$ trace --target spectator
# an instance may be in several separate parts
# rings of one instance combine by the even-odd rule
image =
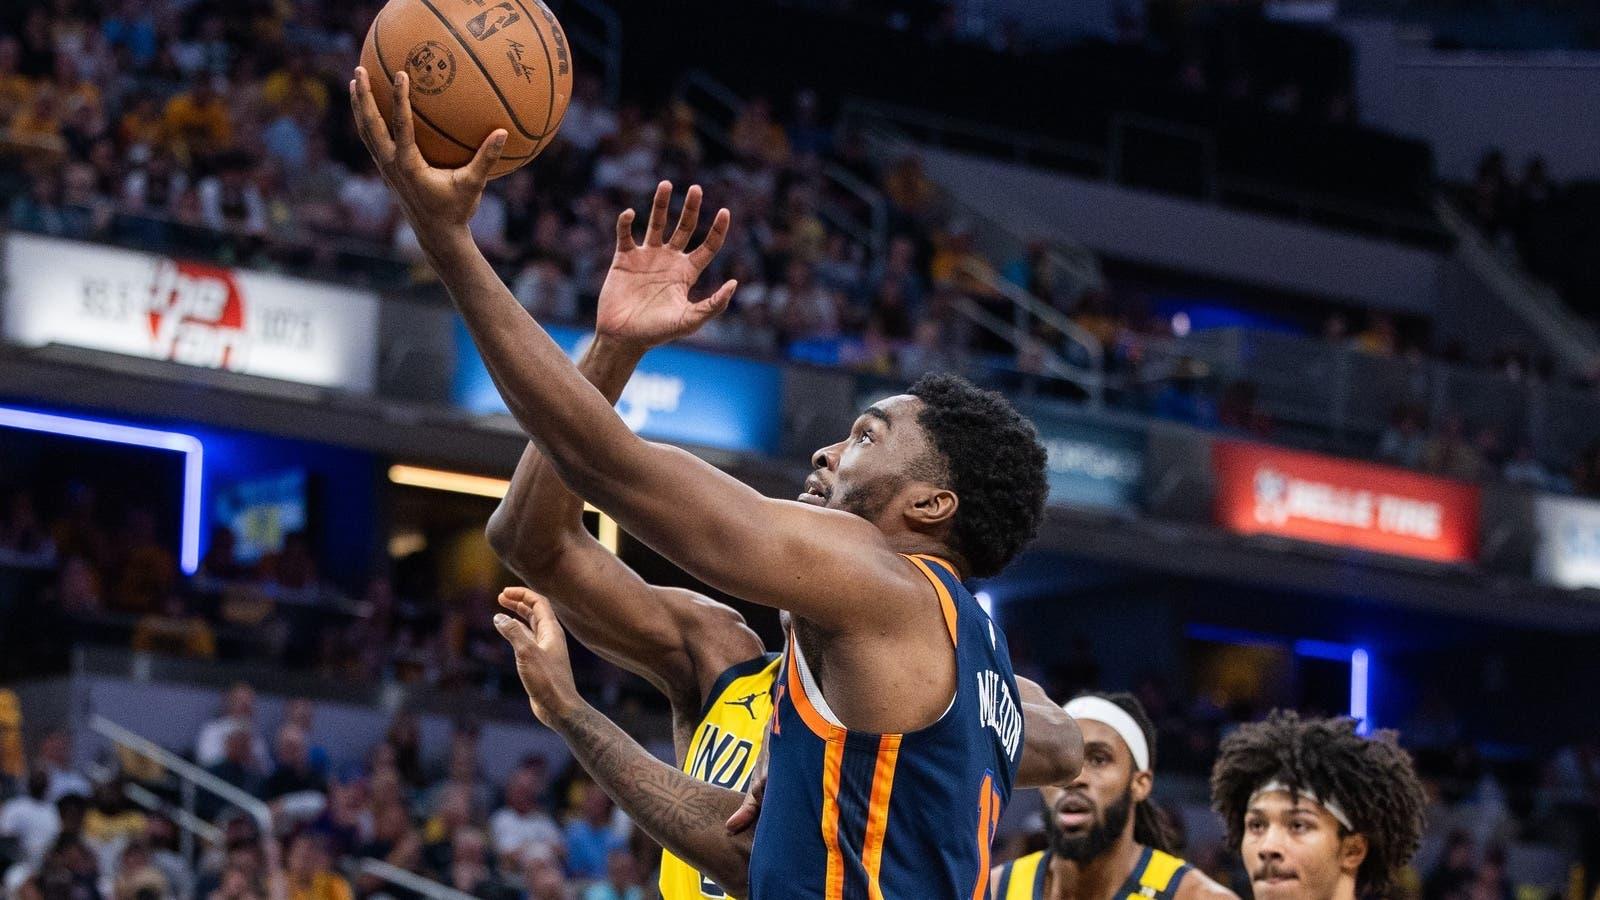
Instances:
[[[0,521],[0,548],[24,556],[48,560],[55,556],[54,542],[38,517],[32,494],[24,490],[13,494],[5,511],[5,518]]]
[[[33,176],[26,193],[18,195],[11,203],[8,216],[11,227],[23,231],[63,237],[68,231],[66,213],[60,202],[60,182],[53,173],[39,172]]]
[[[1428,471],[1467,481],[1477,481],[1487,472],[1487,464],[1479,450],[1465,439],[1465,423],[1459,415],[1449,415],[1443,422],[1438,432],[1428,443],[1424,456],[1424,466]]]
[[[92,788],[88,780],[76,770],[72,760],[72,746],[70,733],[64,729],[56,728],[48,731],[41,740],[37,752],[38,764],[50,779],[46,797],[51,802],[58,802],[69,795],[87,799],[91,794]]]
[[[599,879],[606,875],[610,853],[627,848],[626,830],[619,832],[612,820],[613,807],[610,798],[596,784],[588,783],[584,788],[580,817],[568,823],[565,830],[567,874],[578,879]]]
[[[303,106],[308,116],[319,117],[328,111],[329,95],[326,85],[309,71],[307,55],[291,52],[286,55],[284,66],[267,77],[261,87],[261,98],[272,108],[282,113],[290,113]]]
[[[618,130],[618,122],[615,115],[602,100],[600,81],[591,75],[578,75],[574,81],[574,90],[559,132],[559,138],[587,155],[594,153],[602,142],[615,136]]]
[[[522,869],[523,881],[526,889],[523,895],[524,900],[570,900],[560,866],[548,855],[534,854],[523,862]]]
[[[772,118],[770,101],[763,97],[757,97],[744,104],[729,131],[729,140],[736,154],[750,160],[756,160],[769,167],[782,167],[788,163],[791,151],[788,136],[782,127]]]
[[[74,834],[63,832],[47,853],[36,873],[23,884],[16,896],[21,900],[100,900],[97,884],[99,872],[93,855]]]
[[[48,799],[50,780],[48,773],[41,769],[36,769],[29,774],[25,792],[0,805],[0,838],[8,838],[17,841],[23,863],[36,868],[41,864],[61,829],[61,821],[56,805]]]
[[[354,900],[350,883],[332,870],[328,851],[322,839],[310,832],[300,832],[290,839],[284,870],[288,891],[288,900]]]
[[[250,735],[253,747],[252,756],[258,769],[265,770],[271,765],[264,739],[259,736],[256,718],[255,693],[251,686],[243,682],[235,682],[223,696],[221,716],[203,725],[196,740],[195,759],[201,766],[210,767],[222,761],[225,755],[225,744],[231,734],[241,729]]]
[[[837,295],[828,291],[816,283],[814,268],[808,263],[797,259],[789,262],[784,283],[771,290],[768,301],[780,325],[780,330],[787,341],[839,337],[842,325],[843,305]]]
[[[163,117],[165,139],[173,145],[182,157],[189,159],[211,155],[225,149],[232,138],[233,122],[223,97],[229,88],[226,80],[218,76],[213,78],[200,80],[189,90],[174,96],[166,105]]]
[[[14,35],[0,35],[0,123],[8,123],[16,113],[30,105],[35,90],[34,81],[20,71],[21,57],[21,43]]]
[[[637,862],[628,850],[619,848],[610,852],[607,858],[605,881],[590,886],[582,893],[582,900],[643,900],[644,896],[640,881]]]
[[[516,892],[497,878],[489,865],[487,854],[487,838],[482,830],[472,827],[464,827],[455,831],[451,840],[451,856],[448,867],[442,879],[447,886],[485,900],[514,900]]]
[[[208,543],[206,554],[202,557],[197,574],[206,577],[229,581],[241,580],[248,575],[248,568],[236,558],[236,538],[232,529],[225,525],[218,524],[213,526]]]
[[[128,211],[160,217],[173,215],[179,196],[190,186],[187,173],[180,170],[174,157],[164,147],[135,155],[138,160],[126,175],[121,194],[122,201]]]
[[[260,794],[264,773],[252,751],[253,734],[249,726],[242,723],[235,723],[225,737],[223,745],[223,759],[207,768],[209,773],[250,794]],[[218,798],[206,797],[201,805],[205,810],[206,817],[214,817],[226,805]]]
[[[150,848],[152,865],[159,869],[171,891],[172,896],[181,900],[192,897],[194,890],[194,874],[187,858],[179,852],[179,836],[177,827],[171,818],[161,814],[153,814],[148,818],[144,837]]]
[[[559,848],[562,844],[562,834],[549,814],[540,807],[538,799],[542,785],[534,771],[526,766],[513,771],[505,787],[505,805],[491,816],[489,823],[492,848],[498,857],[520,857],[537,848]]]
[[[787,128],[788,143],[797,157],[819,159],[829,155],[832,145],[832,131],[821,123],[819,112],[819,100],[815,91],[804,89],[795,95],[793,116]]]
[[[1395,410],[1388,425],[1381,436],[1377,450],[1378,457],[1387,462],[1409,468],[1421,468],[1428,444],[1420,424],[1420,418],[1415,409],[1408,405],[1402,405]]]
[[[96,854],[100,869],[114,872],[116,863],[125,848],[144,833],[146,822],[144,814],[131,806],[125,794],[126,779],[120,776],[104,780],[96,786],[91,804],[85,814],[82,829],[82,837],[87,846]]]
[[[268,224],[265,204],[260,192],[250,181],[251,162],[242,156],[232,156],[220,162],[219,173],[199,181],[198,188],[203,222],[210,229],[260,237],[267,233]]]
[[[121,851],[115,867],[114,896],[117,900],[145,900],[174,898],[176,894],[163,871],[155,863],[149,846],[140,840],[129,844]]]
[[[345,226],[355,236],[379,243],[388,244],[396,222],[397,213],[390,190],[371,165],[367,163],[362,171],[350,174],[339,191],[339,202]]]
[[[1398,336],[1394,319],[1386,314],[1374,312],[1370,314],[1368,328],[1355,338],[1354,348],[1370,355],[1388,358],[1396,356],[1399,350]]]
[[[275,741],[276,767],[262,785],[261,796],[267,800],[275,800],[290,794],[305,792],[325,793],[327,788],[325,781],[312,765],[309,747],[309,736],[295,724],[286,724],[280,728]]]

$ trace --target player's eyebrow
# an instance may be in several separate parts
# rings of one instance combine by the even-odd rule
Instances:
[[[867,407],[863,412],[862,415],[877,419],[884,423],[886,429],[893,427],[893,423],[888,414],[880,407],[875,405]]]

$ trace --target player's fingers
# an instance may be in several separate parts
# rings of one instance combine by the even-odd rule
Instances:
[[[645,247],[662,246],[665,232],[672,189],[671,182],[663,181],[658,184],[654,196],[651,210],[647,223]]]
[[[494,166],[499,160],[509,134],[505,129],[497,129],[489,135],[478,149],[473,158],[462,171],[471,185],[481,188],[487,182]]]
[[[669,246],[680,251],[685,250],[697,227],[703,194],[700,185],[693,185],[688,189],[678,224],[669,241]]]
[[[711,296],[697,303],[692,307],[690,312],[698,326],[723,312],[728,306],[737,288],[737,281],[731,279],[726,282]]]
[[[389,123],[391,137],[394,141],[397,155],[406,155],[414,146],[414,138],[412,112],[409,96],[409,76],[403,68],[395,74],[394,85],[393,111]]]
[[[621,252],[627,252],[637,248],[632,229],[636,214],[632,207],[624,210],[619,214],[616,227],[617,237],[616,251]]]
[[[726,831],[731,835],[741,833],[747,830],[755,824],[759,817],[762,801],[761,797],[753,792],[746,795],[740,806],[729,818],[725,824]]]
[[[493,618],[493,624],[495,628],[513,647],[519,654],[534,651],[536,647],[532,634],[526,626],[513,617],[505,614],[496,614]]]
[[[385,165],[393,160],[394,146],[372,94],[368,73],[363,67],[357,67],[351,86],[353,111],[358,133],[376,161]]]
[[[725,243],[731,222],[731,213],[724,207],[718,211],[704,241],[689,255],[692,263],[702,272],[715,257]]]
[[[548,600],[535,592],[531,592],[531,601],[524,603],[528,610],[528,621],[534,637],[541,646],[547,646],[551,641],[561,638],[562,631]]]

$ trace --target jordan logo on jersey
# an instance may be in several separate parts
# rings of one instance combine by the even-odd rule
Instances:
[[[757,693],[753,693],[748,695],[734,699],[723,701],[724,705],[729,705],[741,707],[747,712],[752,720],[756,720],[756,715],[753,708],[754,702],[762,695]]]
[[[978,689],[978,712],[981,725],[994,731],[1005,748],[1008,757],[1015,760],[1022,735],[1022,717],[1006,680],[993,670],[984,670],[977,673]]]
[[[706,723],[698,751],[689,770],[691,777],[722,788],[742,791],[748,787],[749,774],[746,770],[754,751],[752,742],[723,731],[716,724]]]

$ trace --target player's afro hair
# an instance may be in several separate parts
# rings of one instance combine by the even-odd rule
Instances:
[[[949,486],[959,498],[951,544],[968,564],[972,578],[997,575],[1037,533],[1043,514],[1048,488],[1046,478],[1046,452],[1033,425],[998,393],[982,390],[958,375],[938,374],[921,377],[908,391],[924,403],[917,420],[943,461]]]
[[[1270,781],[1280,781],[1294,791],[1306,790],[1320,797],[1335,799],[1351,821],[1354,831],[1367,837],[1369,850],[1355,877],[1358,896],[1385,896],[1399,870],[1408,863],[1418,848],[1423,826],[1424,795],[1409,755],[1395,743],[1395,732],[1381,731],[1369,739],[1356,734],[1356,722],[1345,718],[1303,720],[1293,711],[1275,711],[1264,721],[1242,726],[1222,742],[1211,778],[1213,806],[1225,822],[1229,847],[1240,850],[1245,815],[1254,792]]]

